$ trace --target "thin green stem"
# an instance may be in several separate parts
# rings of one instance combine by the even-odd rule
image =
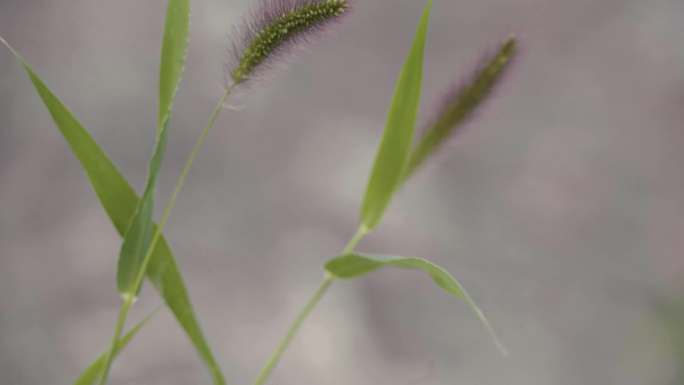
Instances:
[[[301,327],[306,318],[310,315],[325,293],[333,283],[334,278],[330,276],[327,276],[314,294],[309,300],[304,307],[288,330],[285,336],[271,356],[266,364],[261,370],[254,384],[255,385],[261,385],[265,384],[274,369],[279,362],[283,354],[287,349]]]
[[[210,116],[208,123],[202,131],[195,143],[180,175],[170,198],[164,210],[160,221],[154,233],[138,273],[134,282],[133,292],[137,293],[145,276],[146,271],[156,246],[162,235],[176,202],[178,196],[182,188],[196,158],[202,148],[210,130],[214,125],[233,87],[228,87],[221,98],[220,98]]]
[[[210,130],[214,125],[224,105],[234,86],[230,85],[226,90],[215,106],[210,116],[207,124],[198,137],[188,157],[171,196],[164,210],[160,221],[156,228],[134,282],[132,293],[138,293],[144,279],[146,272],[148,266],[157,244],[161,237],[174,207],[178,196],[182,188],[196,158],[204,144]],[[129,311],[136,299],[134,295],[125,295],[120,309],[112,343],[105,362],[99,384],[106,385],[117,344],[121,336]]]
[[[341,255],[351,254],[360,241],[368,234],[369,230],[366,226],[360,225],[356,232],[344,248]]]
[[[122,334],[129,311],[134,301],[132,296],[126,296],[120,308],[110,349],[108,350],[104,365],[101,374],[99,384],[104,385],[107,383],[114,355],[116,354],[117,347]]]
[[[306,304],[289,328],[286,334],[259,373],[253,385],[264,385],[279,362],[282,356],[287,349],[306,319],[311,313],[335,280],[336,279],[327,273],[322,283]],[[358,243],[368,234],[369,229],[361,224],[354,235],[343,249],[342,254],[345,255],[353,252]]]

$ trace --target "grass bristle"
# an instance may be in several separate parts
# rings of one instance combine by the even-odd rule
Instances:
[[[262,4],[250,17],[245,20],[243,27],[239,30],[237,40],[233,42],[231,53],[232,59],[227,72],[232,82],[239,84],[253,78],[258,70],[284,55],[294,45],[307,41],[312,38],[330,23],[338,19],[346,13],[350,7],[349,0],[262,0]]]

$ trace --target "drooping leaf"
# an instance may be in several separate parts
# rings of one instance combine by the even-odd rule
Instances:
[[[7,46],[25,70],[41,99],[50,113],[56,125],[82,166],[95,192],[117,231],[123,236],[138,204],[139,199],[134,190],[101,148],[67,108],[48,88],[40,78],[16,51],[0,37],[0,42]],[[186,288],[175,259],[166,240],[162,237],[155,248],[146,273],[189,337],[201,358],[209,369],[215,385],[224,385],[225,381],[221,371],[204,336],[194,311]]]
[[[95,385],[99,378],[102,368],[105,365],[108,353],[108,351],[101,354],[98,359],[93,362],[88,368],[83,371],[79,377],[75,380],[74,385]],[[120,339],[113,352],[116,357],[131,341],[138,333],[156,313],[158,311],[155,310],[136,325]]]
[[[413,143],[414,129],[420,98],[423,69],[424,50],[432,1],[428,0],[414,39],[413,45],[398,79],[382,140],[377,153],[365,195],[361,211],[361,224],[368,229],[372,229],[378,225],[384,212],[401,181]]]
[[[501,81],[511,64],[517,52],[517,41],[513,38],[509,38],[499,48],[495,54],[486,57],[482,64],[466,82],[454,85],[445,96],[436,115],[425,129],[410,155],[404,179],[408,178],[456,132],[491,95],[493,91]]]
[[[338,257],[327,262],[325,266],[326,271],[334,277],[341,279],[351,279],[359,277],[384,267],[390,266],[405,269],[419,270],[429,275],[437,286],[455,297],[465,301],[474,312],[492,338],[497,347],[503,354],[507,354],[505,347],[499,340],[484,314],[463,287],[451,274],[441,267],[427,260],[413,257],[372,256],[355,253]]]

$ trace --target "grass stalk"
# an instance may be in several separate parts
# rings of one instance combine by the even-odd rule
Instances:
[[[141,266],[134,282],[133,290],[134,294],[138,292],[144,279],[147,268],[156,246],[162,235],[176,202],[178,196],[197,156],[201,150],[210,130],[214,125],[225,103],[234,86],[229,86],[226,90],[215,106],[210,116],[207,124],[198,137],[188,157],[171,196],[164,210],[160,221],[155,231],[148,247]],[[130,310],[136,299],[134,295],[125,295],[119,312],[111,345],[107,355],[100,378],[99,385],[106,385],[108,380],[110,370],[117,344],[122,334]]]
[[[264,385],[281,359],[283,355],[297,334],[304,322],[312,312],[335,280],[333,276],[326,272],[324,280],[309,300],[302,309],[288,329],[285,335],[274,351],[265,365],[260,371],[253,385]],[[360,241],[368,234],[369,230],[366,226],[361,225],[342,251],[342,255],[352,253]]]

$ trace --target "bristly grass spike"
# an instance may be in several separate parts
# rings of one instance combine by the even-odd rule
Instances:
[[[435,115],[428,123],[422,131],[422,136],[418,141],[409,159],[404,176],[405,180],[411,175],[450,138],[456,133],[458,127],[462,127],[483,103],[489,99],[496,87],[502,80],[516,56],[518,51],[518,43],[514,37],[510,37],[501,44],[495,53],[485,55],[479,66],[465,82],[460,82],[450,88],[442,99]]]
[[[330,24],[339,19],[351,9],[350,0],[262,0],[260,4],[235,32],[230,46],[229,61],[226,70],[227,83],[238,85],[255,78],[260,72],[288,54],[293,48],[314,38]]]
[[[124,242],[120,259],[117,281],[123,301],[119,311],[109,349],[89,367],[74,385],[107,385],[113,360],[144,325],[145,320],[123,335],[129,312],[146,277],[154,284],[192,342],[208,369],[214,385],[225,385],[226,381],[197,320],[180,272],[163,234],[177,199],[196,158],[229,98],[244,85],[264,76],[265,72],[308,41],[318,37],[349,12],[355,0],[253,0],[259,4],[237,30],[229,47],[231,59],[225,67],[226,80],[223,91],[191,150],[156,226],[153,217],[157,182],[167,141],[167,129],[175,97],[185,66],[190,16],[190,0],[168,0],[160,64],[159,119],[155,148],[151,157],[144,195],[140,198],[91,135],[15,50],[0,35],[0,47],[5,45],[22,65],[61,133],[80,162],[98,197]],[[470,306],[505,355],[505,350],[482,312],[458,281],[443,268],[425,259],[399,256],[374,256],[356,252],[358,243],[379,224],[394,194],[411,175],[467,122],[491,95],[517,55],[517,41],[512,37],[502,43],[496,52],[488,54],[467,80],[451,87],[434,115],[422,131],[418,141],[414,142],[415,124],[421,95],[426,38],[433,0],[423,0],[426,4],[410,50],[398,79],[385,128],[362,207],[360,225],[339,256],[326,263],[323,281],[298,314],[255,379],[254,385],[265,385],[302,326],[335,281],[359,277],[386,266],[423,271],[437,286]]]

